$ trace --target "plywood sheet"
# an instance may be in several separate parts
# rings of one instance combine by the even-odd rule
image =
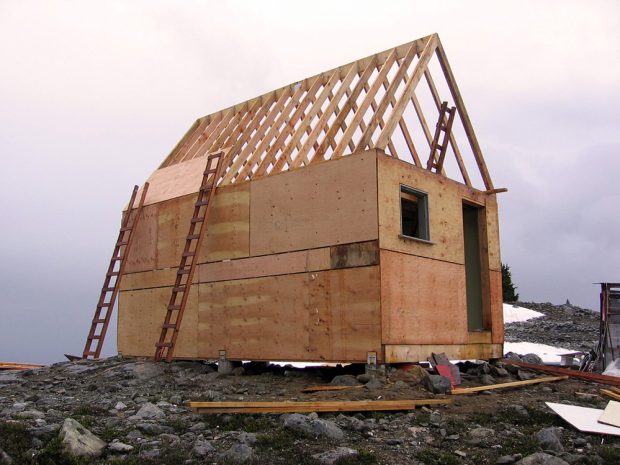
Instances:
[[[460,264],[464,263],[463,228],[462,210],[463,200],[470,201],[482,206],[486,206],[487,196],[481,192],[434,173],[382,154],[378,154],[378,164],[379,244],[381,248]],[[398,237],[401,233],[400,208],[400,184],[428,193],[430,243]],[[489,248],[489,253],[493,253],[492,260],[495,265],[499,256],[497,232],[497,219],[494,207],[490,205],[491,213],[487,215],[488,228],[494,241]]]
[[[207,156],[205,155],[200,157],[189,160],[164,168],[156,170],[147,180],[150,184],[145,201],[145,206],[198,192],[206,166]],[[141,188],[138,197],[138,199],[141,193]]]
[[[504,327],[503,304],[503,296],[501,271],[490,271],[490,305],[492,341],[493,343],[504,344]]]
[[[158,205],[150,205],[143,208],[135,228],[132,232],[133,239],[130,252],[126,260],[125,272],[130,273],[154,269],[156,267],[157,245],[158,213]],[[131,215],[135,216],[137,210],[133,210]],[[135,221],[132,217],[131,221]]]
[[[117,339],[118,351],[127,356],[153,356],[155,349],[155,343],[159,340],[160,332],[171,293],[171,287],[120,292],[119,296],[118,328]],[[197,358],[198,314],[197,310],[198,292],[198,286],[192,286],[174,354],[175,358]]]
[[[385,345],[385,363],[412,363],[421,361],[425,361],[434,353],[443,352],[451,360],[499,358],[503,356],[502,348],[502,344],[455,344],[451,345],[435,344],[430,344],[426,345]]]
[[[302,169],[263,178],[251,182],[251,220],[250,253],[254,256],[377,239],[376,150],[348,156],[338,160],[320,163]]]
[[[124,274],[121,283],[121,291],[144,289],[159,287],[166,287],[170,286],[175,282],[177,270],[179,268],[167,268],[169,269],[156,270],[134,273]],[[198,283],[198,274],[195,272],[193,282]]]
[[[365,242],[332,246],[330,249],[331,268],[334,269],[363,266],[377,265],[379,261],[379,256],[378,241]]]
[[[464,344],[468,343],[467,313],[465,293],[465,271],[463,265],[418,257],[389,251],[380,250],[382,315],[382,344]]]
[[[178,267],[193,213],[194,204],[196,200],[195,196],[187,196],[176,198],[159,204],[157,246],[157,269],[165,268]]]
[[[228,358],[249,360],[365,361],[367,351],[380,351],[379,273],[377,267],[358,268],[247,279],[200,284],[199,323],[199,357],[216,357],[219,350],[226,350]]]
[[[199,257],[199,262],[223,260],[249,256],[250,212],[250,183],[246,182],[229,186],[219,187],[216,191],[214,201],[207,224],[206,236]]]
[[[602,423],[607,425],[614,426],[620,429],[620,402],[615,401],[611,400],[613,401],[609,401],[606,407],[598,420],[599,423]]]
[[[488,248],[489,269],[501,272],[501,264],[500,243],[499,230],[498,207],[497,199],[495,195],[488,195],[486,201],[486,212]]]
[[[603,409],[597,409],[557,403],[546,402],[546,405],[565,420],[579,430],[583,432],[620,436],[620,428],[604,424],[597,422],[603,412]]]
[[[330,269],[330,252],[329,248],[318,249],[246,258],[201,264],[199,270],[200,282],[210,282],[289,274]]]

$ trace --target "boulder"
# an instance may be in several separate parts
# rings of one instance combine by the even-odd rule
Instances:
[[[567,462],[558,457],[545,453],[541,452],[537,452],[526,457],[518,461],[515,465],[569,465]]]
[[[215,451],[215,449],[210,442],[202,438],[198,438],[194,443],[192,451],[194,455],[200,457],[204,457],[208,454]]]
[[[344,438],[344,433],[334,422],[327,420],[323,420],[315,417],[294,413],[284,418],[284,427],[298,432],[306,436],[311,437],[321,436],[336,440],[340,440]]]
[[[220,458],[227,462],[236,463],[244,463],[250,461],[254,457],[254,453],[252,448],[248,445],[241,443],[232,445],[225,453],[220,454]]]
[[[528,363],[541,365],[544,364],[543,360],[537,355],[533,353],[529,353],[524,355],[521,359],[521,361]]]
[[[77,457],[98,457],[106,446],[105,442],[93,434],[78,422],[71,418],[66,418],[60,430],[59,436],[66,452]]]
[[[449,378],[443,376],[435,375],[428,375],[424,380],[424,387],[429,391],[436,394],[445,394],[451,390],[451,382]]]
[[[316,454],[312,456],[315,459],[322,465],[333,465],[338,461],[342,459],[350,458],[354,458],[359,456],[359,452],[357,450],[345,447],[338,447],[338,448],[324,452],[320,454]]]
[[[143,420],[160,419],[165,417],[165,413],[158,407],[150,402],[145,402],[134,416],[129,417],[130,420]]]
[[[11,457],[4,451],[0,448],[0,465],[12,465],[13,463],[13,461]]]
[[[536,434],[536,438],[544,451],[549,451],[555,454],[561,454],[564,450],[560,440],[561,430],[557,428],[553,427],[549,427],[541,430]]]
[[[123,443],[115,439],[113,442],[108,445],[108,449],[116,453],[125,454],[131,452],[134,448],[133,446]]]

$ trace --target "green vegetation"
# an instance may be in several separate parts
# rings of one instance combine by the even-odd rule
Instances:
[[[4,450],[7,454],[13,458],[16,464],[26,463],[24,454],[31,446],[31,442],[26,425],[19,423],[14,423],[4,422],[0,424],[0,448]]]
[[[510,267],[506,264],[501,264],[502,279],[503,301],[506,302],[514,302],[519,299],[519,295],[516,291],[517,287],[513,284],[511,274]]]
[[[415,454],[416,458],[421,461],[426,465],[458,465],[461,463],[460,459],[451,453],[433,449],[429,448],[426,448],[421,450]]]

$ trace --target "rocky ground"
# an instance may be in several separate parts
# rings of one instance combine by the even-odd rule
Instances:
[[[517,302],[514,304],[544,314],[544,317],[534,319],[524,322],[505,324],[505,340],[511,342],[519,342],[524,341],[538,343],[586,352],[592,349],[598,341],[599,329],[599,313],[569,304],[555,306],[550,303]]]
[[[599,396],[599,385],[570,380],[458,396],[442,393],[445,379],[431,376],[419,366],[388,369],[387,378],[366,376],[361,366],[308,368],[304,369],[261,364],[246,364],[227,376],[217,372],[215,365],[199,362],[154,363],[147,360],[112,358],[96,362],[66,362],[31,371],[0,373],[0,465],[11,464],[148,464],[394,464],[429,465],[476,464],[620,464],[620,442],[617,438],[580,433],[547,408],[545,402],[562,402],[604,409],[607,401]],[[424,399],[428,398],[453,399],[452,405],[399,412],[300,414],[214,415],[198,414],[187,408],[187,400],[219,401]],[[506,363],[459,364],[464,386],[500,383],[539,376]],[[339,385],[355,384],[361,388],[303,394],[305,387],[331,383]]]

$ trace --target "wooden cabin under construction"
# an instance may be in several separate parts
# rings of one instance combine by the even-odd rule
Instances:
[[[438,36],[434,34],[291,84],[197,120],[149,180],[143,208],[131,211],[136,225],[121,276],[118,306],[118,351],[126,356],[151,356],[163,346],[173,358],[324,362],[393,363],[423,361],[433,352],[444,352],[452,359],[483,359],[503,356],[502,286],[496,193],[470,120]],[[181,281],[191,275],[191,283]]]

